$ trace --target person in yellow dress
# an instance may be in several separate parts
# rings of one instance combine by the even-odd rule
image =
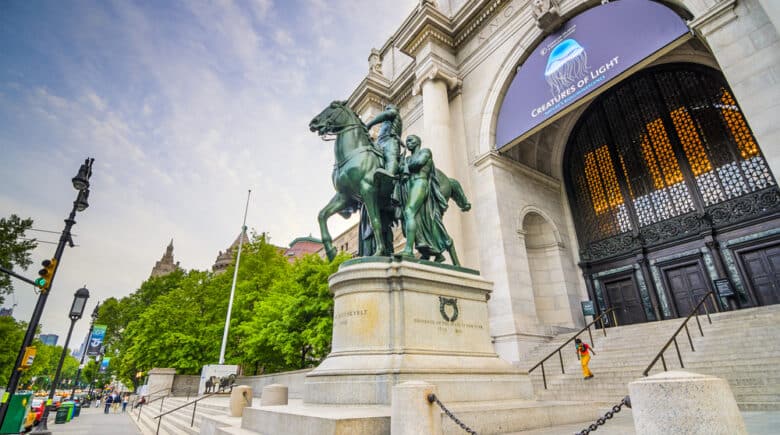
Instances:
[[[579,357],[582,369],[584,379],[589,379],[594,377],[594,374],[590,370],[588,366],[590,359],[590,353],[595,354],[593,350],[587,343],[583,343],[579,338],[575,339],[576,350]]]

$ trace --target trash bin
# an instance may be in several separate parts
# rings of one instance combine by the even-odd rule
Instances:
[[[11,399],[7,410],[5,419],[0,430],[0,434],[18,434],[24,429],[23,426],[26,415],[30,408],[31,399],[32,393],[16,393]]]
[[[67,419],[68,423],[72,419],[74,410],[74,402],[72,401],[65,401],[60,407],[65,406],[68,410]]]
[[[57,410],[55,418],[55,424],[62,424],[67,423],[68,419],[68,414],[70,410],[68,407],[67,408],[63,402]]]
[[[81,404],[78,402],[74,402],[73,413],[73,417],[78,417],[80,414]]]

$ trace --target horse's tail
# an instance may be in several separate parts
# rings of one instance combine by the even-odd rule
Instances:
[[[448,178],[451,185],[451,196],[458,206],[462,211],[467,211],[471,209],[471,205],[466,196],[460,184],[457,180],[453,178]]]

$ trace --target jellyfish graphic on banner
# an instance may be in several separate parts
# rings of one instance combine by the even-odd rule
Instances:
[[[106,333],[107,325],[94,325],[89,341],[88,346],[86,351],[88,356],[97,356],[101,354],[101,350],[102,344]]]
[[[574,84],[583,76],[588,73],[587,58],[587,54],[584,48],[574,39],[565,39],[551,50],[544,73],[545,78],[550,87],[553,96],[557,96]]]
[[[107,370],[109,365],[110,357],[104,357],[101,362],[99,369],[99,373],[105,373]]]

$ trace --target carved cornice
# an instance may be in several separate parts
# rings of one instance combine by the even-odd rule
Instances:
[[[424,42],[432,40],[437,44],[444,46],[451,50],[455,47],[450,19],[430,3],[426,2],[419,5],[416,13],[409,22],[403,23],[406,25],[397,36],[397,45],[401,51],[410,56],[415,57],[417,51]]]
[[[736,6],[737,0],[721,0],[707,11],[689,22],[689,27],[699,31],[704,37],[719,29],[731,21],[738,18],[734,10]]]
[[[509,0],[482,0],[484,1],[472,3],[472,7],[462,9],[453,19],[455,34],[455,45],[457,46],[471,37],[505,5],[511,2]]]
[[[348,99],[348,105],[359,113],[366,105],[375,104],[383,106],[390,102],[390,97],[389,82],[384,77],[377,74],[369,74],[352,93]]]
[[[555,179],[521,163],[515,161],[501,155],[497,152],[491,151],[476,158],[472,164],[478,171],[482,171],[490,166],[496,166],[506,171],[518,173],[533,179],[553,189],[561,189],[561,182]]]

